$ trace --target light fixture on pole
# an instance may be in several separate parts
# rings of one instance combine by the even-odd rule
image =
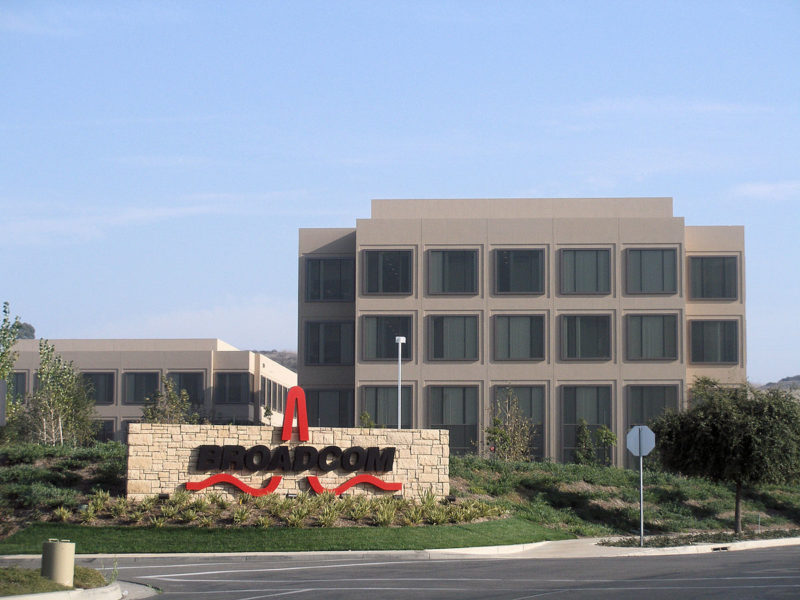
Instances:
[[[402,345],[406,342],[406,338],[402,336],[396,336],[395,341],[398,346],[398,371],[397,394],[397,416],[398,423],[397,428],[401,430],[402,400],[401,388],[402,372]]]

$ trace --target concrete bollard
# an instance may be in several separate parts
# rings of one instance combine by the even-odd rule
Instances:
[[[41,567],[41,575],[55,582],[65,586],[73,587],[74,577],[74,566],[75,544],[66,540],[51,539],[43,543]]]

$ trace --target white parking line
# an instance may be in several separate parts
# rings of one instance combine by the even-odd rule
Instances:
[[[367,562],[345,563],[326,565],[315,564],[292,567],[261,568],[257,569],[238,569],[207,571],[184,573],[176,573],[157,575],[143,576],[142,578],[181,577],[187,577],[197,575],[210,575],[227,573],[268,572],[291,571],[315,569],[325,569],[347,567],[375,566],[405,564],[430,562],[425,560],[419,560],[416,561]]]

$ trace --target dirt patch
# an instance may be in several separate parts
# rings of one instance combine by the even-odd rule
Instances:
[[[618,488],[610,486],[606,486],[590,484],[584,481],[577,481],[579,482],[564,483],[560,483],[557,487],[560,491],[574,493],[590,494],[591,493],[597,493],[618,494]]]
[[[619,498],[612,498],[610,499],[594,499],[589,502],[590,505],[596,506],[610,511],[625,509],[635,505],[627,502]]]

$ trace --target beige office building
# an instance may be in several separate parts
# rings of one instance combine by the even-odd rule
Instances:
[[[402,426],[448,428],[453,452],[466,452],[485,447],[483,432],[492,415],[494,397],[511,387],[538,428],[533,456],[560,461],[571,460],[577,424],[583,418],[593,427],[608,425],[620,438],[613,459],[623,464],[625,431],[668,409],[686,408],[693,379],[705,375],[731,384],[746,381],[744,234],[743,227],[685,226],[683,218],[673,216],[671,198],[596,199],[373,200],[371,218],[358,220],[354,229],[300,229],[299,248],[298,379],[307,392],[312,425],[354,425],[365,410],[378,424],[397,427],[397,336],[402,336]]]
[[[101,439],[125,439],[128,423],[141,420],[143,400],[162,387],[163,378],[169,377],[178,389],[186,389],[194,408],[203,418],[218,424],[280,424],[288,389],[297,384],[297,374],[257,352],[240,350],[218,339],[65,339],[50,341],[58,354],[75,366],[92,385],[97,415],[102,424]],[[38,340],[19,340],[15,346],[18,357],[14,367],[13,386],[16,394],[33,392],[35,385],[35,374],[39,364]],[[0,397],[0,405],[6,406]]]

